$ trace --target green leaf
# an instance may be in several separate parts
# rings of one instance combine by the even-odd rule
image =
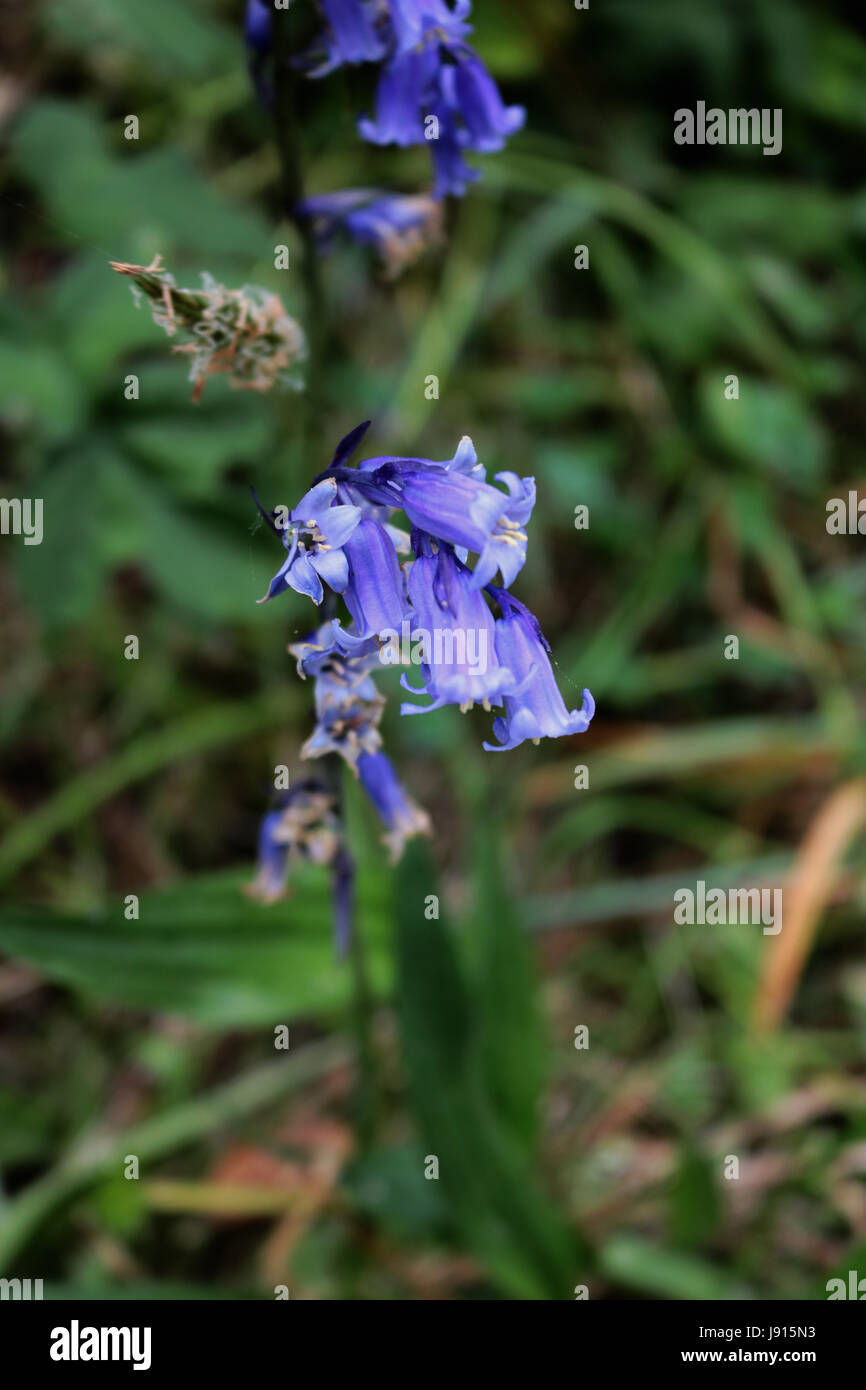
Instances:
[[[669,1226],[672,1239],[676,1245],[692,1248],[700,1247],[712,1236],[721,1215],[720,1201],[713,1167],[708,1158],[688,1142],[684,1147],[671,1186],[669,1206]]]
[[[476,906],[470,929],[478,951],[475,1015],[478,1029],[477,1046],[486,1090],[497,1116],[521,1149],[531,1153],[538,1131],[538,1107],[544,1084],[545,1049],[536,997],[538,985],[530,944],[519,912],[515,910],[516,898],[508,883],[499,849],[499,822],[490,817],[478,833],[474,858],[476,869]]]
[[[211,256],[236,255],[248,265],[269,235],[264,221],[246,207],[235,206],[216,193],[177,149],[170,147],[139,153],[133,141],[117,158],[108,153],[105,133],[93,113],[81,105],[45,99],[32,104],[15,127],[11,141],[11,160],[17,172],[40,190],[56,223],[55,230],[73,242],[81,237],[106,257],[146,263],[159,252],[170,262],[185,248],[205,267]]]
[[[419,1080],[433,1084],[445,1077],[456,1077],[466,1065],[470,1030],[470,1006],[453,941],[444,922],[439,919],[428,920],[425,916],[425,899],[435,893],[433,868],[424,847],[413,841],[405,850],[400,869],[400,893],[401,910],[398,920],[397,958],[401,981],[400,1008],[411,1044],[413,1064]],[[415,1020],[424,1020],[420,1027]]]
[[[511,1296],[532,1299],[563,1299],[570,1296],[585,1257],[568,1224],[537,1185],[533,1168],[497,1117],[485,1084],[473,1027],[475,1005],[462,974],[452,936],[443,919],[425,919],[424,900],[436,887],[426,850],[415,842],[404,854],[398,887],[397,994],[404,1058],[409,1077],[410,1096],[427,1153],[438,1158],[441,1189],[464,1240],[484,1264],[495,1283]]]
[[[98,600],[107,572],[117,563],[142,562],[161,595],[177,606],[211,622],[235,618],[256,619],[256,600],[264,590],[270,573],[267,558],[217,524],[177,508],[159,485],[132,469],[123,457],[96,440],[63,459],[37,485],[43,500],[43,544],[16,548],[16,564],[24,595],[46,624],[60,627],[79,622]]]
[[[837,1295],[838,1302],[839,1288],[828,1289],[829,1279],[842,1279],[845,1298],[851,1298],[851,1271],[855,1271],[855,1283],[866,1276],[866,1241],[861,1241],[847,1250],[831,1270],[822,1271],[816,1283],[814,1296],[815,1300],[827,1300],[831,1291]],[[856,1293],[857,1301],[861,1301],[864,1295],[858,1287]]]
[[[739,399],[727,400],[724,395],[724,381],[727,371],[720,368],[703,376],[700,391],[701,401],[706,420],[719,445],[746,461],[767,469],[786,480],[793,487],[813,483],[822,476],[826,463],[826,439],[822,429],[797,394],[786,387],[744,375],[739,376]]]
[[[128,62],[138,59],[155,65],[160,78],[200,78],[238,64],[241,58],[241,37],[195,6],[175,0],[112,0],[50,0],[40,15],[50,40],[86,56],[96,49],[105,60],[120,58]]]
[[[786,255],[793,260],[841,254],[847,229],[848,211],[846,199],[827,187],[814,183],[761,179],[693,170],[682,186],[679,203],[686,220],[718,245],[734,247],[740,244],[769,246],[775,255]]]
[[[744,1031],[731,1039],[729,1045],[729,1057],[732,1073],[737,1085],[743,1107],[752,1114],[761,1114],[780,1102],[795,1086],[799,1062],[798,1049],[794,1038],[784,1034],[757,1038]]]
[[[0,417],[7,426],[15,430],[26,428],[46,437],[49,441],[63,439],[78,428],[84,416],[86,405],[80,385],[60,352],[48,346],[18,341],[0,343]]]
[[[56,1117],[49,1098],[44,1095],[22,1094],[20,1088],[0,1089],[0,1165],[6,1166],[50,1157],[56,1140]]]
[[[425,1156],[421,1146],[408,1144],[371,1152],[358,1158],[346,1174],[343,1185],[353,1206],[357,1211],[374,1220],[393,1237],[402,1241],[429,1241],[441,1236],[445,1220],[446,1209],[437,1182],[433,1180],[417,1181],[425,1166]]]
[[[124,371],[112,369],[120,355],[141,347],[152,347],[160,338],[147,311],[135,312],[128,286],[109,270],[104,256],[86,256],[72,265],[51,288],[50,315],[45,324],[45,331],[63,343],[64,355],[94,389],[107,397],[122,401]]]
[[[213,525],[172,507],[160,491],[142,484],[139,488],[139,512],[142,529],[142,555],[157,587],[172,602],[209,620],[236,618],[254,619],[255,601],[265,589],[268,576],[267,563],[252,552]]]
[[[702,1260],[665,1248],[657,1243],[631,1236],[621,1235],[610,1238],[599,1251],[599,1263],[603,1273],[622,1286],[658,1297],[686,1301],[739,1300],[750,1296],[749,1291],[724,1271]]]
[[[157,467],[170,482],[174,493],[192,497],[209,497],[220,473],[232,463],[259,454],[269,438],[270,426],[267,412],[262,412],[260,403],[246,402],[233,392],[232,399],[199,413],[200,408],[187,406],[188,414],[183,417],[136,418],[120,433],[129,450]],[[183,366],[176,362],[176,369],[183,377]],[[146,389],[146,379],[142,377],[142,389]]]
[[[43,539],[40,546],[19,547],[16,553],[17,573],[25,599],[48,627],[61,627],[81,621],[96,603],[107,571],[116,556],[134,556],[137,548],[138,528],[134,489],[122,459],[96,440],[71,453],[31,486],[43,500]]]
[[[280,903],[265,907],[248,899],[242,890],[252,873],[235,871],[188,880],[175,888],[140,895],[139,921],[126,921],[121,898],[94,915],[68,914],[44,908],[11,906],[0,911],[0,951],[39,969],[48,979],[70,986],[83,995],[130,1007],[177,1013],[220,1028],[271,1023],[345,1006],[350,991],[349,971],[335,959],[328,871],[314,866],[300,866],[292,876],[290,897]],[[371,978],[377,991],[386,989],[390,972],[383,940],[386,890],[367,882],[359,888],[359,912],[363,912]]]

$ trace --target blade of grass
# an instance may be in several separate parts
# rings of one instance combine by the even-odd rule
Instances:
[[[636,879],[620,878],[555,894],[531,896],[524,901],[525,917],[531,930],[544,930],[567,927],[631,916],[643,918],[654,912],[673,911],[675,891],[691,878],[702,878],[709,888],[746,887],[774,883],[790,868],[791,855],[777,854],[720,865],[696,865],[688,869]]]
[[[119,1173],[126,1154],[134,1153],[142,1164],[158,1160],[218,1129],[286,1096],[351,1060],[350,1050],[342,1039],[335,1038],[307,1045],[294,1056],[279,1063],[271,1063],[242,1074],[221,1087],[118,1134],[93,1131],[84,1134],[54,1168],[26,1188],[6,1206],[0,1226],[0,1270],[9,1268],[44,1222],[59,1206],[112,1172]]]
[[[548,150],[559,156],[556,146],[541,143],[526,153],[507,151],[491,162],[486,183],[511,186],[530,193],[553,194],[576,204],[582,218],[588,209],[623,224],[649,241],[659,253],[696,281],[716,299],[727,326],[763,365],[769,365],[781,377],[809,393],[809,379],[798,357],[783,340],[753,296],[748,279],[738,266],[677,218],[656,207],[638,192],[597,174],[575,168],[566,155],[551,158]]]
[[[796,719],[750,718],[709,722],[693,728],[647,728],[588,755],[591,790],[607,790],[658,777],[668,780],[697,775],[721,767],[732,774],[747,771],[752,778],[762,771],[783,772],[792,776],[802,775],[811,768],[829,775],[837,763],[853,756],[862,734],[846,720],[830,726],[825,718],[813,715]],[[531,805],[550,805],[574,797],[574,758],[567,762],[554,762],[532,773],[527,782],[527,799]]]

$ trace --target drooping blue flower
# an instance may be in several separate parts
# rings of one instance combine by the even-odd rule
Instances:
[[[408,459],[393,455],[382,455],[360,460],[354,469],[347,468],[348,463],[368,431],[371,423],[368,419],[348,433],[338,444],[330,464],[317,479],[333,476],[339,480],[341,497],[344,488],[351,486],[353,478],[360,474],[370,475],[390,464],[412,464],[428,466],[458,473],[465,473],[484,482],[487,472],[479,461],[472,439],[467,434],[462,437],[452,458],[447,460],[435,460],[423,458]],[[393,501],[394,492],[393,485],[389,485],[389,489],[385,495],[385,506],[400,505]],[[372,480],[369,476],[364,479],[364,485],[368,490]],[[359,493],[357,499],[353,498],[357,505],[364,505]]]
[[[507,138],[521,129],[525,120],[525,109],[518,106],[505,106],[496,83],[476,53],[467,47],[458,54],[456,63],[442,71],[442,88],[451,109],[458,112],[465,128],[466,142],[469,148],[482,153],[495,152],[502,149]]]
[[[267,54],[272,38],[273,7],[265,0],[247,0],[244,19],[244,36],[249,47],[258,54]]]
[[[425,103],[424,95],[432,93],[439,73],[438,51],[430,46],[400,54],[389,62],[383,69],[377,87],[375,120],[363,116],[358,123],[359,134],[368,142],[383,145],[394,144],[404,147],[425,143],[424,119],[429,112],[429,103]]]
[[[249,52],[249,69],[252,82],[261,105],[267,110],[271,107],[273,99],[273,86],[267,71],[273,35],[272,31],[273,11],[267,0],[247,0],[244,18],[244,36]]]
[[[568,711],[557,685],[548,654],[550,649],[536,619],[529,609],[504,590],[490,586],[488,591],[500,607],[502,616],[496,623],[496,650],[499,661],[512,672],[516,682],[513,688],[505,693],[505,715],[494,719],[493,730],[499,744],[484,743],[487,751],[505,751],[515,747],[527,739],[555,738],[585,731],[595,713],[595,703],[589,690],[584,690],[581,709]]]
[[[465,195],[468,185],[480,178],[480,171],[469,166],[463,158],[463,151],[466,146],[466,141],[454,118],[453,110],[441,99],[434,100],[431,114],[435,115],[438,122],[438,136],[429,142],[434,175],[433,198],[441,200],[448,196],[461,197]]]
[[[486,469],[478,460],[477,452],[470,436],[463,435],[451,460],[443,461],[443,466],[450,471],[463,474],[481,481],[486,481]]]
[[[400,857],[406,838],[430,832],[430,818],[410,797],[400,782],[392,763],[385,753],[363,753],[358,760],[358,771],[361,784],[387,829],[384,840],[390,851],[393,863]]]
[[[447,468],[418,465],[416,461],[407,460],[402,468],[395,470],[399,483],[399,503],[414,526],[427,534],[478,555],[471,582],[478,590],[489,584],[498,570],[506,587],[513,582],[525,562],[527,538],[524,529],[535,503],[535,483],[533,478],[520,478],[512,471],[495,474],[496,481],[503,481],[508,489],[507,494],[467,473]]]
[[[319,0],[327,22],[327,29],[322,39],[326,52],[326,59],[311,72],[311,76],[324,76],[343,64],[353,64],[378,61],[384,57],[388,48],[387,34],[382,32],[382,26],[377,24],[380,8],[376,0]]]
[[[288,872],[289,844],[286,837],[281,832],[283,817],[282,809],[266,813],[261,822],[258,840],[258,862],[256,878],[248,888],[249,895],[265,902],[274,902],[283,896]]]
[[[356,470],[339,472],[340,485],[338,491],[342,498],[344,488],[351,487],[351,479],[354,472],[365,475],[359,486],[372,496],[378,489],[384,489],[381,493],[390,507],[399,506],[399,480],[397,476],[401,468],[428,468],[448,473],[463,474],[482,483],[486,480],[486,469],[479,461],[473,441],[468,435],[463,435],[451,459],[439,460],[417,457],[407,458],[391,455],[373,457],[359,461]],[[362,506],[361,491],[356,491],[357,504]],[[350,453],[341,457],[341,464],[347,461]],[[381,476],[378,480],[371,476],[381,471]]]
[[[362,518],[344,546],[349,568],[349,580],[344,593],[344,600],[353,619],[358,637],[376,635],[387,629],[398,629],[408,612],[405,578],[400,567],[394,544],[386,528],[375,518]]]
[[[475,51],[468,45],[470,0],[457,0],[453,7],[444,0],[319,0],[327,24],[310,50],[296,59],[312,77],[321,77],[346,64],[381,63],[373,116],[361,116],[357,125],[362,138],[374,144],[408,146],[429,144],[433,167],[433,200],[463,195],[469,183],[481,175],[463,159],[466,149],[486,153],[501,149],[506,139],[522,127],[526,114],[520,106],[505,106],[496,83]],[[401,270],[416,254],[417,237],[410,239],[413,257],[403,254],[403,241],[417,226],[417,211],[384,208],[368,223],[345,221],[350,234],[379,243],[387,238],[389,262]],[[273,14],[266,0],[248,0],[245,16],[245,34],[253,55],[253,80],[264,104],[271,103],[271,83],[264,75],[273,40]],[[341,216],[339,207],[321,207],[322,217]],[[409,228],[402,220],[407,215],[414,220]],[[394,247],[400,252],[395,262]]]
[[[306,859],[317,864],[332,863],[340,843],[339,824],[334,813],[333,800],[317,782],[306,780],[283,795],[279,806],[263,817],[259,830],[257,874],[247,889],[248,895],[266,903],[275,902],[285,895],[287,878],[294,858]]]
[[[332,620],[305,642],[291,645],[289,651],[297,658],[299,674],[313,676],[316,726],[301,750],[301,758],[316,758],[328,753],[338,753],[356,772],[358,758],[364,752],[375,752],[382,746],[378,728],[385,702],[371,678],[370,671],[378,666],[379,647],[374,638],[363,638],[350,631],[345,631],[337,620]]]
[[[412,648],[421,657],[420,672],[424,684],[420,690],[410,684],[405,673],[400,679],[403,687],[413,693],[427,693],[433,702],[425,707],[405,702],[401,707],[401,714],[425,713],[449,704],[459,705],[464,712],[478,702],[488,709],[494,704],[501,705],[503,692],[515,685],[512,673],[499,662],[495,646],[495,623],[483,593],[473,586],[471,571],[447,548],[417,556],[409,572],[409,592],[412,605]]]
[[[404,510],[415,529],[454,546],[461,552],[473,552],[479,557],[473,573],[472,586],[481,589],[489,583],[499,569],[504,585],[509,586],[524,565],[527,539],[524,530],[535,503],[535,481],[506,470],[495,475],[495,480],[505,483],[506,493],[484,481],[484,468],[479,464],[470,438],[464,437],[453,459],[446,463],[416,458],[382,457],[366,460],[356,468],[337,466],[329,472],[342,490],[347,488],[376,506]]]
[[[350,189],[306,198],[298,207],[298,212],[311,219],[320,249],[327,252],[339,231],[343,231],[358,243],[371,246],[380,255],[389,276],[394,276],[441,239],[442,216],[440,204],[428,195],[400,195],[369,189]]]
[[[258,601],[263,603],[290,588],[308,596],[318,605],[323,597],[322,579],[337,593],[343,592],[349,581],[348,566],[343,547],[361,519],[360,509],[349,504],[335,503],[337,484],[333,478],[327,478],[314,486],[288,514],[288,520],[282,532],[282,542],[288,553],[284,563],[271,581],[267,593]]]
[[[361,690],[346,690],[340,699],[332,698],[333,683],[329,683],[327,697],[323,693],[323,683],[317,680],[315,701],[316,723],[314,730],[301,748],[301,758],[312,759],[336,752],[355,772],[360,755],[377,752],[381,747],[381,737],[378,729],[385,703],[384,698],[377,692],[374,699],[365,699]]]
[[[471,32],[471,26],[464,22],[471,11],[471,0],[457,0],[452,9],[444,0],[387,0],[398,53],[416,48],[426,40],[432,39],[442,41],[450,45],[460,44]]]
[[[357,126],[362,137],[373,144],[407,146],[429,143],[434,172],[434,199],[462,195],[480,173],[466,164],[463,155],[465,149],[485,153],[501,150],[507,138],[524,126],[525,108],[505,105],[496,83],[477,54],[465,41],[471,27],[463,22],[471,7],[467,4],[452,12],[444,3],[430,3],[395,3],[390,7],[396,44],[381,72],[376,95],[375,117],[362,117]]]
[[[340,681],[354,685],[361,682],[377,664],[378,644],[373,637],[361,637],[351,629],[345,629],[337,618],[324,623],[304,641],[292,644],[288,650],[296,657],[298,674],[304,679],[311,677],[316,679],[331,671],[337,671]]]

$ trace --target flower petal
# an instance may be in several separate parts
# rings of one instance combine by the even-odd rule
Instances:
[[[325,538],[326,543],[333,548],[340,548],[355,529],[362,517],[361,508],[348,504],[339,504],[331,507],[317,518],[318,529]]]
[[[290,514],[292,521],[306,523],[319,520],[321,514],[331,507],[332,502],[336,494],[337,484],[333,478],[326,478],[317,484],[304,495]]]
[[[343,593],[349,581],[349,568],[346,556],[341,549],[327,550],[318,548],[310,554],[310,563],[318,575],[336,592]]]
[[[296,591],[310,597],[316,605],[321,602],[323,595],[322,584],[306,553],[299,553],[286,573],[286,579],[289,585]]]

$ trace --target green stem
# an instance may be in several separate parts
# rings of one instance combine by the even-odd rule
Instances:
[[[327,309],[319,255],[310,219],[299,216],[297,209],[304,196],[303,164],[299,130],[296,69],[292,66],[292,57],[302,46],[291,30],[291,9],[274,11],[274,134],[280,162],[282,203],[285,214],[296,230],[302,246],[301,277],[306,304],[305,323],[308,345],[308,361],[306,394],[308,430],[314,444],[318,444],[317,435],[323,421],[323,394],[324,366],[327,343]]]
[[[304,171],[299,133],[297,75],[290,58],[302,48],[290,26],[289,11],[276,11],[274,50],[274,106],[275,138],[280,159],[282,198],[285,214],[296,228],[302,247],[301,271],[306,301],[306,328],[309,350],[307,377],[307,433],[314,457],[321,454],[324,420],[324,366],[329,347],[328,315],[319,255],[310,219],[298,216],[297,208],[304,195]],[[370,1144],[375,1125],[377,1085],[373,1028],[373,997],[370,989],[362,935],[356,921],[350,938],[349,958],[353,982],[353,1018],[358,1060],[357,1127],[359,1140],[364,1147]],[[342,782],[338,758],[331,756],[324,760],[323,777],[334,798],[337,815],[342,815]],[[321,621],[326,622],[337,614],[337,596],[329,591],[321,607]]]
[[[374,998],[370,987],[361,925],[354,911],[348,954],[352,975],[353,997],[352,1019],[357,1052],[358,1076],[355,1104],[356,1129],[361,1148],[369,1148],[375,1131],[379,1091],[373,1031],[374,1015]],[[340,760],[335,754],[323,759],[323,778],[333,799],[337,816],[344,825],[343,775]],[[324,622],[334,616],[337,608],[337,596],[329,591],[322,604],[322,615]],[[345,852],[351,862],[351,851],[347,846]]]
[[[358,1073],[356,1097],[356,1127],[361,1148],[370,1148],[375,1133],[378,1111],[378,1095],[379,1091],[373,1033],[374,1003],[369,983],[363,939],[357,920],[353,925],[349,953],[353,985],[353,1021],[358,1063]]]

